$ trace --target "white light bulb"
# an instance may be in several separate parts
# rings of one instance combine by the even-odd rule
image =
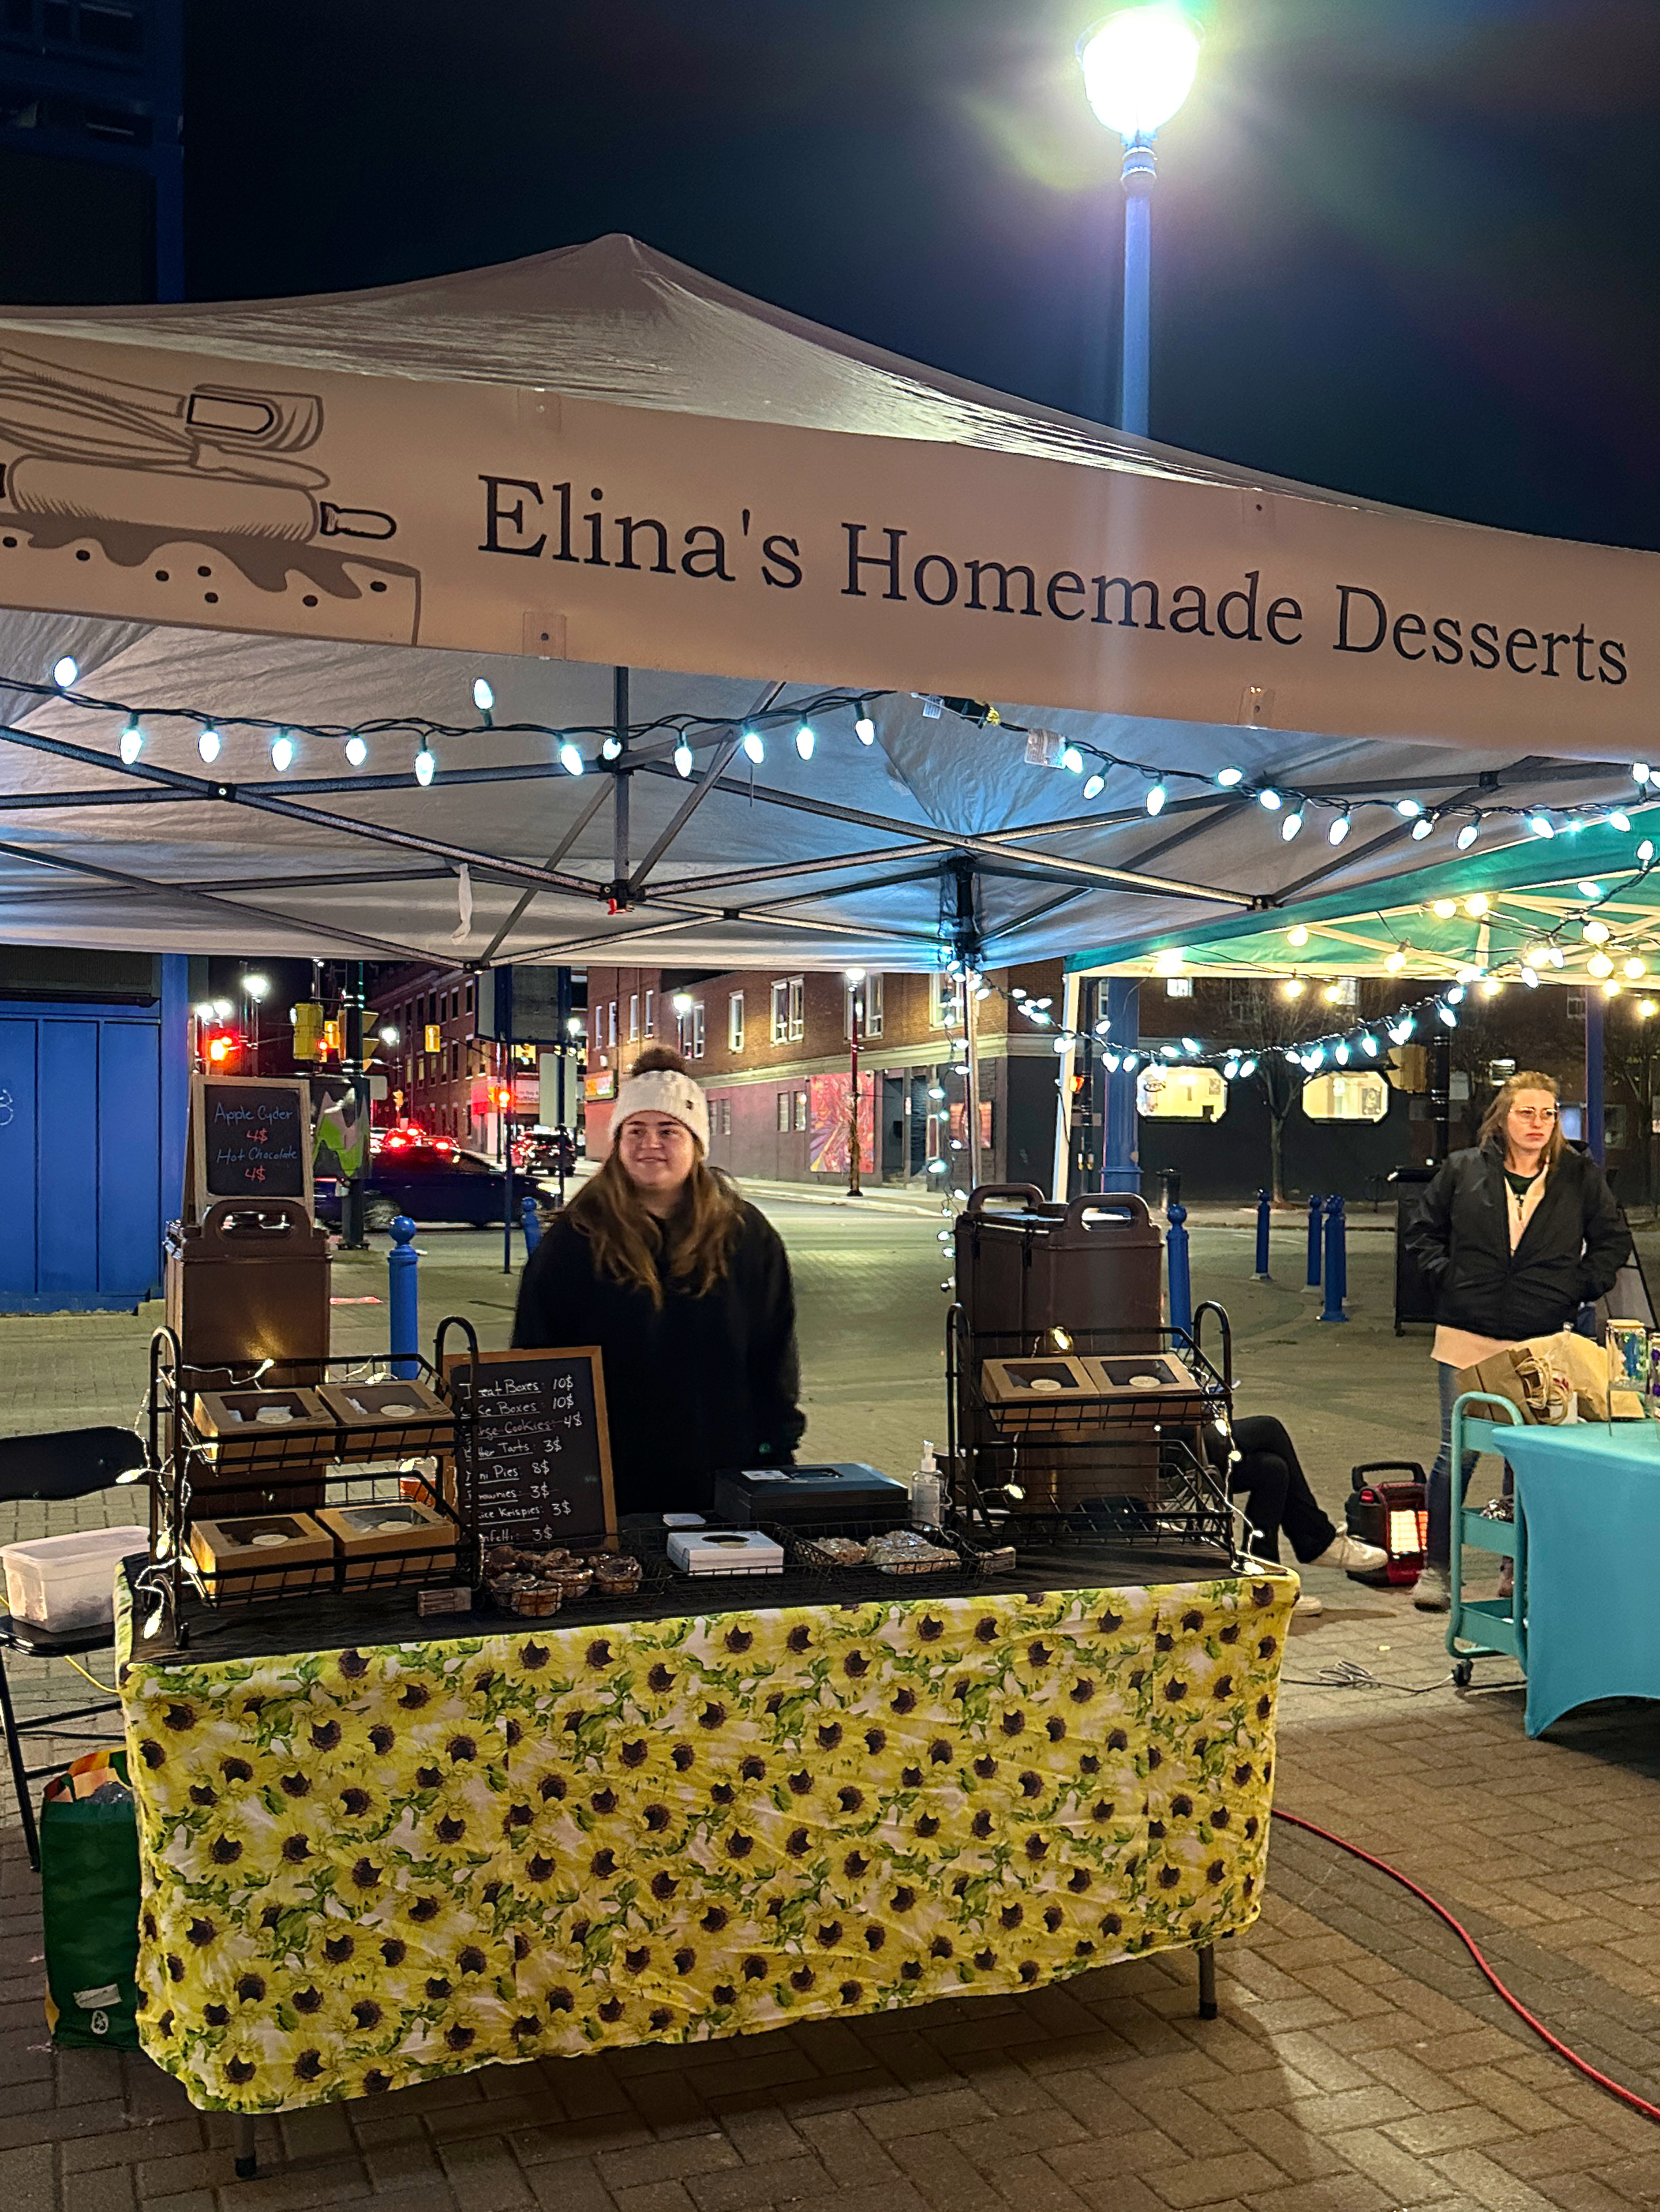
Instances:
[[[1108,17],[1080,46],[1079,52],[1087,99],[1099,122],[1127,140],[1150,137],[1177,111],[1192,87],[1199,56],[1199,42],[1192,27],[1177,6],[1156,5],[1127,8]]]
[[[1456,986],[1446,992],[1445,998],[1448,1004],[1455,1006],[1462,1002],[1465,994],[1462,986]]]
[[[1083,796],[1087,801],[1099,796],[1105,788],[1105,777],[1098,771],[1090,775],[1083,787]]]
[[[1527,826],[1534,836],[1544,839],[1551,839],[1554,835],[1554,827],[1548,815],[1538,812],[1529,816]]]
[[[1457,1018],[1451,1007],[1444,1005],[1438,1005],[1437,1010],[1438,1018],[1444,1026],[1450,1029],[1456,1028]]]
[[[1380,1048],[1377,1037],[1368,1031],[1361,1036],[1359,1042],[1361,1048],[1369,1059],[1377,1059]]]
[[[1645,786],[1650,781],[1651,771],[1647,763],[1639,762],[1633,764],[1631,771],[1633,781],[1640,786]],[[73,681],[73,677],[69,680]]]
[[[119,757],[124,764],[130,765],[136,762],[143,747],[144,738],[143,730],[135,718],[122,730],[119,743]]]
[[[577,778],[583,774],[585,765],[581,750],[574,742],[568,740],[560,745],[557,757],[559,764],[568,775]]]
[[[1395,802],[1395,811],[1404,818],[1412,819],[1420,816],[1424,811],[1421,803],[1412,798],[1404,798]]]
[[[76,661],[72,656],[65,655],[59,658],[54,664],[52,670],[52,680],[59,689],[66,690],[72,689],[78,680],[80,671]]]
[[[675,749],[672,757],[676,771],[683,779],[690,777],[694,765],[694,755],[689,743],[683,738]]]
[[[1341,813],[1335,818],[1329,830],[1329,842],[1334,847],[1341,846],[1349,834],[1351,827],[1351,818],[1347,811]]]
[[[1308,945],[1310,933],[1306,925],[1298,924],[1291,927],[1286,933],[1287,942],[1294,947],[1300,948]]]
[[[1461,851],[1468,850],[1475,842],[1480,833],[1479,818],[1473,818],[1459,829],[1456,841],[1456,848]]]
[[[805,763],[812,758],[816,744],[816,736],[810,725],[803,722],[798,729],[795,738],[795,748],[800,759]]]
[[[1335,1049],[1335,1058],[1340,1065],[1347,1066],[1349,1059],[1349,1049],[1346,1042],[1340,1042]]]
[[[1646,865],[1654,860],[1656,849],[1653,841],[1645,839],[1638,846],[1636,856],[1640,863]]]
[[[270,757],[272,766],[279,773],[284,773],[292,764],[296,752],[292,739],[284,732],[279,732],[270,745]]]
[[[437,766],[435,757],[429,746],[423,745],[415,757],[414,773],[418,785],[424,788],[430,786]]]
[[[1434,823],[1432,817],[1426,816],[1414,820],[1411,835],[1413,841],[1420,842],[1426,839],[1432,833]]]
[[[1081,751],[1075,746],[1068,745],[1063,749],[1061,757],[1061,765],[1067,772],[1079,775],[1084,772],[1085,762]]]
[[[1522,980],[1530,988],[1537,988],[1540,981],[1536,969],[1530,964],[1524,964],[1520,970]]]
[[[1627,979],[1636,980],[1646,973],[1646,963],[1639,957],[1633,957],[1625,963],[1623,971]]]
[[[1577,885],[1579,895],[1588,900],[1600,900],[1604,895],[1603,887],[1598,883],[1590,879],[1580,879]]]
[[[743,736],[741,748],[746,758],[753,764],[760,765],[765,758],[764,743],[760,734],[753,731],[748,731]]]
[[[1258,803],[1267,811],[1277,812],[1284,804],[1281,794],[1272,787],[1266,787],[1258,793]]]
[[[1607,942],[1610,933],[1608,925],[1597,919],[1592,918],[1584,921],[1581,926],[1581,934],[1588,941],[1597,944]]]
[[[1301,810],[1298,807],[1285,817],[1281,829],[1282,840],[1287,842],[1292,842],[1299,835],[1304,825],[1304,818]]]
[[[862,708],[854,724],[855,734],[861,744],[868,747],[874,744],[877,733],[875,723],[867,710]]]
[[[1632,825],[1629,815],[1622,810],[1617,809],[1609,811],[1605,818],[1608,825],[1622,834],[1629,833]]]
[[[1156,781],[1149,787],[1146,799],[1146,806],[1148,815],[1156,817],[1163,810],[1166,803],[1167,796],[1166,789],[1162,781]]]
[[[1243,770],[1235,766],[1225,766],[1218,772],[1214,780],[1218,785],[1225,789],[1232,789],[1243,781]]]
[[[1400,973],[1406,966],[1406,954],[1397,948],[1390,952],[1384,963],[1386,971],[1392,973]]]
[[[601,748],[601,758],[607,762],[612,762],[620,757],[623,750],[622,743],[613,733],[603,738]]]
[[[220,732],[211,726],[206,726],[198,733],[198,748],[199,757],[204,763],[210,763],[217,759],[222,748]]]
[[[488,714],[493,710],[495,704],[495,696],[491,684],[486,678],[480,677],[474,680],[472,686],[472,697],[476,708],[482,713]]]
[[[362,767],[368,760],[368,750],[367,741],[360,735],[355,734],[345,742],[344,753],[348,763],[355,769]]]
[[[1249,1057],[1240,1063],[1239,1073],[1242,1077],[1249,1077],[1256,1072],[1258,1061],[1253,1057]]]

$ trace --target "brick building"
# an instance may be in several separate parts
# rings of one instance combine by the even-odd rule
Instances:
[[[587,1152],[597,1159],[608,1149],[608,1121],[618,1080],[649,1042],[682,1049],[710,1098],[712,1161],[738,1175],[790,1181],[839,1180],[847,1175],[852,988],[841,971],[817,971],[781,963],[764,969],[719,972],[590,966],[587,974]],[[860,1070],[862,1170],[866,1178],[891,1183],[929,1182],[928,1161],[947,1156],[965,1137],[962,989],[946,975],[870,970],[863,984]],[[988,974],[975,1009],[983,1180],[1049,1180],[1056,1110],[1055,1061],[1051,1038],[1011,1018],[1007,992],[1015,987],[1059,1000],[1059,963]]]
[[[515,1047],[511,1066],[502,1045],[477,1036],[477,979],[462,970],[412,967],[384,971],[375,980],[375,1024],[397,1028],[398,1042],[379,1048],[388,1074],[389,1097],[376,1120],[414,1122],[435,1133],[450,1136],[466,1148],[499,1153],[502,1133],[499,1097],[511,1084],[515,1101],[511,1118],[515,1125],[529,1127],[538,1121],[538,1058],[534,1046]]]

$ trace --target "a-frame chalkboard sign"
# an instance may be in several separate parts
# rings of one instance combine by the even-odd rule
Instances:
[[[302,1202],[309,1217],[314,1212],[309,1085],[302,1079],[234,1078],[199,1073],[192,1079],[185,1208],[186,1219],[198,1219],[218,1200],[240,1200],[253,1205],[263,1200],[283,1199]]]

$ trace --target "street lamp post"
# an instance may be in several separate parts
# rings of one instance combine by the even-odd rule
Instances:
[[[263,1002],[271,990],[271,980],[263,974],[245,973],[240,979],[244,1004],[244,1025],[251,1042],[250,1073],[257,1076],[260,1072],[260,1013]]]
[[[866,973],[862,968],[850,968],[844,971],[848,990],[848,1024],[850,1057],[850,1086],[848,1123],[848,1195],[854,1197],[861,1196],[861,1152],[859,1121],[859,1055],[864,1005],[862,992]]]
[[[1150,348],[1151,196],[1156,176],[1155,134],[1184,101],[1195,74],[1199,47],[1193,25],[1171,0],[1152,0],[1152,3],[1121,9],[1085,33],[1077,48],[1087,97],[1098,118],[1123,141],[1121,182],[1125,194],[1124,271],[1118,420],[1121,428],[1141,438],[1149,435]],[[1106,1076],[1099,1182],[1104,1190],[1139,1189],[1134,1078],[1118,1070]],[[1114,1051],[1133,1048],[1139,1038],[1139,986],[1134,979],[1114,979],[1108,984],[1105,1009]]]

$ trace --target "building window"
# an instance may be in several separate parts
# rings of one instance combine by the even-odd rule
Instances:
[[[804,1091],[798,1091],[794,1095],[794,1128],[799,1133],[805,1133],[808,1127],[808,1094]]]
[[[1203,1121],[1218,1121],[1227,1110],[1227,1086],[1220,1073],[1213,1069],[1153,1062],[1137,1078],[1137,1110],[1141,1118],[1175,1119]]]
[[[859,985],[847,983],[844,987],[843,1034],[851,1040],[853,1030],[853,1013],[855,999],[860,1002],[860,1034],[863,1041],[880,1037],[883,1032],[883,1006],[882,975],[868,972]]]
[[[729,1139],[732,1131],[731,1099],[723,1097],[714,1102],[716,1111],[716,1127],[714,1133]]]
[[[774,981],[770,991],[771,1041],[774,1044],[782,1043],[787,1040],[790,985],[785,981]]]
[[[640,1003],[639,994],[630,994],[629,1000],[628,1037],[630,1043],[639,1038],[639,1022]]]
[[[805,1025],[804,1012],[805,993],[804,978],[796,977],[788,980],[788,1000],[787,1036],[790,1042],[800,1041],[804,1037]]]
[[[730,994],[728,1000],[728,1049],[734,1054],[741,1054],[745,1047],[745,994],[741,992]]]
[[[703,1001],[695,1001],[689,1011],[684,1027],[688,1042],[685,1048],[687,1056],[692,1059],[702,1059],[705,1052],[705,1010]]]
[[[1237,1023],[1250,1020],[1256,1014],[1260,1002],[1259,986],[1254,979],[1234,977],[1228,981],[1228,1012],[1230,1020]]]
[[[613,999],[608,1005],[608,1042],[610,1047],[615,1048],[618,1040],[618,1002]]]
[[[1310,1119],[1322,1121],[1382,1121],[1388,1115],[1389,1086],[1381,1071],[1321,1075],[1304,1084],[1299,1097],[1304,1111]]]
[[[1565,1018],[1571,1022],[1582,1022],[1585,1019],[1586,1006],[1585,994],[1582,992],[1569,991],[1565,995]]]
[[[776,1127],[781,1133],[788,1132],[792,1124],[792,1100],[790,1092],[781,1090],[776,1096]]]
[[[1191,999],[1194,995],[1194,984],[1191,976],[1170,976],[1165,982],[1166,998],[1176,999]]]
[[[656,994],[654,990],[648,989],[644,994],[644,1035],[646,1038],[654,1038],[655,1034],[655,1010]]]
[[[470,1018],[475,1012],[475,984],[470,981],[465,987],[465,1012]]]
[[[964,1022],[962,979],[941,971],[934,971],[930,976],[930,1018],[932,1027],[948,1030],[960,1029]]]

